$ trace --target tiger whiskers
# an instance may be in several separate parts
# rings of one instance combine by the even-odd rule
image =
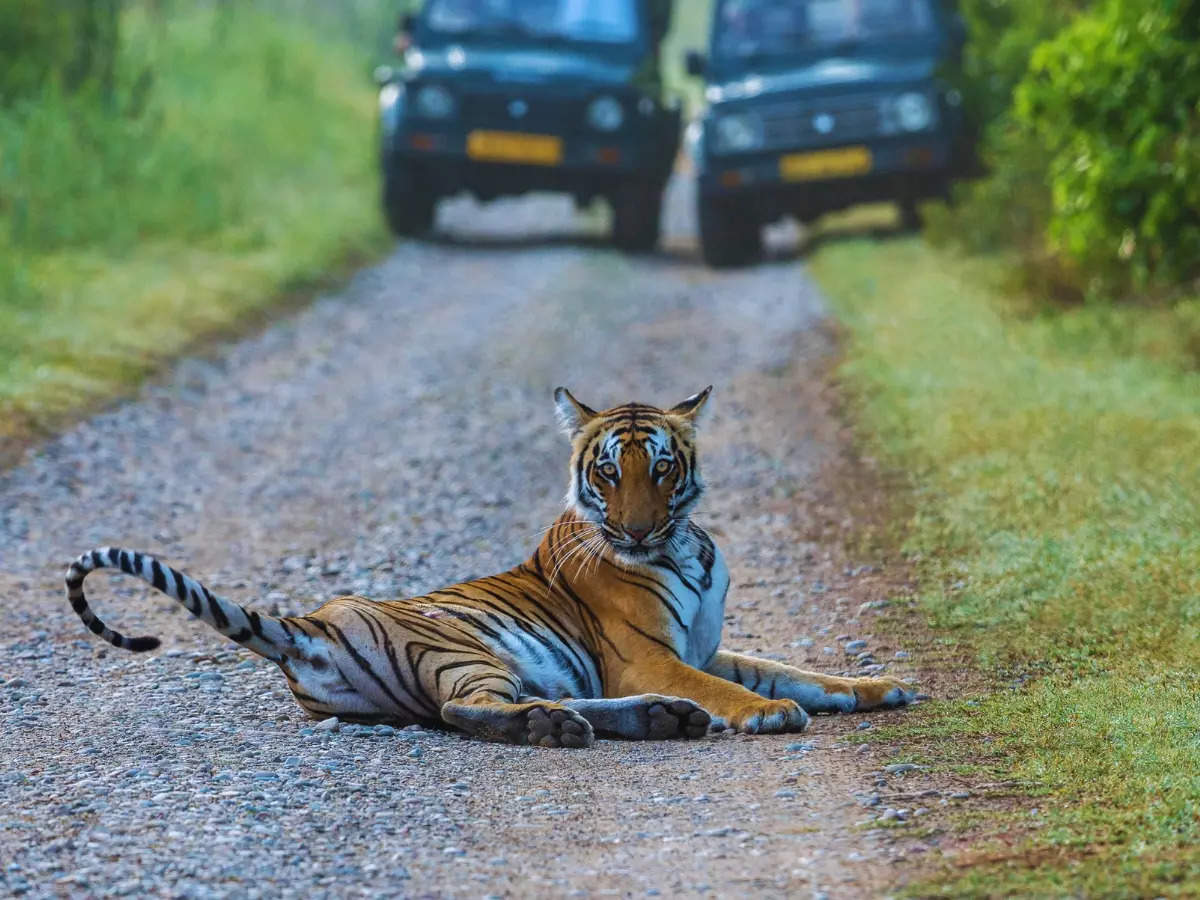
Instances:
[[[585,576],[597,569],[604,556],[604,551],[608,546],[608,542],[601,533],[589,539],[585,545],[584,554],[585,558],[580,565],[584,572]]]
[[[699,551],[704,547],[703,543],[687,526],[692,523],[690,519],[683,519],[676,527],[668,544],[676,555],[683,556],[690,551]]]
[[[547,592],[552,590],[557,581],[559,575],[564,567],[571,559],[584,553],[587,549],[586,545],[580,545],[573,548],[565,555],[559,559],[547,583]]]
[[[569,534],[566,539],[571,543],[564,552],[561,545],[556,545],[552,550],[555,566],[548,581],[548,589],[552,588],[566,563],[583,552],[587,551],[593,542],[598,539],[603,541],[603,535],[599,528],[593,523],[587,522],[588,528],[582,531]]]
[[[580,519],[560,520],[556,520],[529,535],[530,538],[535,538],[540,541],[548,533],[557,527],[562,526],[577,525],[594,526],[594,523],[586,519]]]
[[[585,562],[584,574],[587,576],[599,569],[600,562],[602,561],[607,542],[601,537],[600,541],[593,539],[590,545],[594,548],[590,560]]]

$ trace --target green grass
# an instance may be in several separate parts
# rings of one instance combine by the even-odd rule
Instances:
[[[812,267],[848,331],[847,356],[840,372],[853,395],[866,443],[892,467],[908,473],[913,517],[902,525],[906,549],[916,556],[923,585],[921,606],[934,630],[973,650],[996,689],[985,696],[925,707],[886,737],[906,741],[945,766],[993,781],[1012,779],[1034,783],[1017,813],[991,815],[973,826],[979,846],[933,881],[914,889],[918,895],[1193,896],[1200,884],[1200,375],[1194,367],[1199,300],[1155,308],[1097,306],[1047,311],[1015,299],[1003,288],[1004,261],[963,261],[911,239],[877,242],[853,238],[823,242]]]
[[[26,435],[126,389],[204,337],[228,332],[277,303],[281,295],[318,279],[347,260],[387,246],[377,210],[373,87],[368,77],[375,47],[363,46],[322,20],[271,13],[264,4],[187,5],[160,17],[132,4],[122,19],[124,41],[116,96],[65,95],[50,84],[41,95],[0,110],[0,438]]]

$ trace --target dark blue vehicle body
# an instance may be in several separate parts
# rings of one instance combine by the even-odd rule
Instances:
[[[625,42],[547,40],[528,35],[490,32],[445,34],[430,26],[428,2],[413,22],[405,66],[381,90],[382,162],[385,180],[384,208],[397,231],[408,234],[428,226],[436,199],[466,191],[483,200],[538,190],[566,192],[582,205],[604,196],[614,207],[614,240],[629,250],[648,250],[657,239],[661,195],[679,148],[681,126],[679,106],[666,101],[658,74],[658,51],[664,26],[661,0],[634,0],[637,36]],[[430,115],[421,108],[422,92],[433,88],[452,100],[452,114]],[[620,107],[619,125],[602,129],[593,124],[593,103],[607,103],[609,125],[616,121],[613,104]]]
[[[945,195],[950,183],[971,168],[972,153],[957,92],[943,84],[937,75],[944,60],[958,52],[960,24],[932,1],[922,11],[927,18],[920,34],[807,48],[802,52],[742,58],[717,52],[721,22],[715,16],[708,60],[690,59],[690,68],[705,72],[707,106],[691,150],[698,175],[701,235],[705,258],[715,265],[747,262],[760,250],[760,226],[788,214],[810,223],[822,214],[863,202],[897,201],[908,224],[914,224],[917,200]],[[722,146],[720,130],[728,126],[744,116],[749,136],[736,134],[743,146]],[[927,120],[896,112],[902,103],[906,114],[926,109]]]

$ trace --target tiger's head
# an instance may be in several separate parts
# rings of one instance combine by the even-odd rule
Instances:
[[[666,410],[634,402],[599,412],[579,402],[562,386],[554,394],[561,426],[572,440],[571,481],[567,502],[580,518],[594,524],[619,560],[630,565],[644,562],[667,551],[680,534],[703,491],[695,447],[696,423],[711,391],[711,386]]]

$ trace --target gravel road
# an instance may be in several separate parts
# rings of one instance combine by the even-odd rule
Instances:
[[[710,383],[717,385],[701,447],[710,492],[701,520],[722,543],[733,577],[724,645],[836,673],[872,665],[858,641],[901,677],[917,671],[866,612],[837,548],[812,541],[817,481],[839,451],[838,426],[820,385],[830,349],[820,298],[799,262],[785,257],[746,271],[713,274],[697,263],[687,225],[687,183],[674,185],[665,253],[647,259],[625,259],[596,242],[596,221],[549,197],[478,207],[463,200],[443,210],[439,240],[399,245],[388,259],[287,321],[205,359],[189,359],[135,400],[80,424],[0,477],[0,892],[40,896],[320,897],[325,896],[880,896],[897,882],[897,860],[920,850],[893,828],[857,827],[881,817],[865,796],[885,785],[881,759],[844,742],[867,717],[816,718],[808,734],[660,743],[599,742],[591,752],[552,751],[485,744],[436,731],[317,727],[302,716],[273,667],[223,641],[168,600],[120,576],[93,575],[88,592],[99,614],[125,633],[162,635],[163,649],[147,656],[123,655],[88,635],[64,601],[61,578],[67,562],[84,549],[111,543],[151,551],[236,600],[291,615],[346,591],[390,599],[506,568],[527,556],[559,509],[566,482],[567,443],[555,430],[551,389],[563,383],[594,407],[636,400],[672,404]]]

